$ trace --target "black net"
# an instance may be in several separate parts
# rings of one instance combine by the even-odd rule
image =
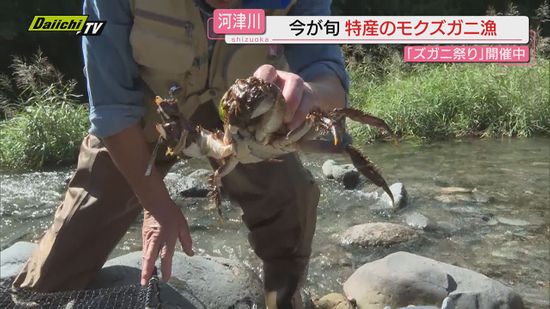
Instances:
[[[148,286],[143,287],[139,284],[108,288],[47,293],[42,293],[24,289],[20,289],[14,290],[11,285],[14,278],[10,278],[0,279],[0,309],[15,308],[36,308],[53,309],[62,308],[66,309],[81,308],[95,309],[144,308],[160,308],[160,295],[158,287],[158,278],[154,277],[149,282]]]

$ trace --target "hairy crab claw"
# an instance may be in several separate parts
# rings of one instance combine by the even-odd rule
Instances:
[[[342,138],[345,131],[342,119],[347,118],[382,129],[392,134],[388,125],[381,119],[359,110],[351,108],[338,108],[329,112],[313,111],[307,115],[305,121],[296,129],[289,131],[283,122],[286,104],[280,89],[275,85],[255,77],[244,79],[237,79],[222,97],[218,110],[219,116],[223,123],[223,131],[211,132],[200,127],[191,125],[178,111],[176,99],[164,100],[158,97],[155,101],[162,122],[156,126],[161,138],[167,145],[169,154],[196,157],[210,157],[217,161],[218,167],[211,176],[209,181],[211,189],[209,195],[221,218],[220,199],[221,179],[233,170],[238,163],[245,164],[264,161],[278,162],[277,158],[285,154],[297,151],[347,154],[358,171],[377,185],[383,188],[393,201],[393,196],[386,182],[372,162],[356,148]],[[332,141],[320,139],[328,134],[332,135]]]

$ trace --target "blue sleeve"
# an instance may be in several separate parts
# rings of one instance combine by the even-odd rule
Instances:
[[[89,15],[89,20],[98,20],[107,21],[100,36],[82,36],[82,46],[84,61],[84,72],[86,77],[90,107],[90,120],[91,124],[90,133],[101,138],[113,135],[133,125],[141,119],[144,113],[143,95],[139,88],[139,74],[137,66],[133,59],[131,47],[129,41],[129,37],[133,21],[129,0],[84,0],[83,13]]]
[[[341,81],[344,88],[347,93],[349,86],[349,79],[345,69],[343,56],[339,45],[327,44],[289,44],[285,46],[285,55],[291,70],[299,75],[306,81],[310,81],[319,76],[327,74],[336,74]],[[331,15],[330,6],[331,0],[298,0],[288,15],[297,16],[326,16]]]

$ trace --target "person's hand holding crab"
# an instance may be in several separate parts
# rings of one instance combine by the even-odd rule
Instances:
[[[334,153],[347,153],[358,170],[375,184],[383,188],[393,201],[393,197],[386,182],[369,159],[347,141],[343,141],[344,130],[342,121],[345,117],[392,132],[384,121],[365,112],[352,108],[345,107],[345,92],[338,78],[330,75],[321,76],[312,82],[305,82],[296,74],[278,70],[268,65],[264,65],[257,69],[253,76],[246,79],[237,79],[224,95],[219,105],[219,115],[223,123],[223,131],[211,132],[188,122],[179,112],[175,98],[163,99],[157,96],[156,103],[163,122],[156,127],[168,146],[169,152],[175,155],[183,154],[192,157],[209,157],[218,161],[219,166],[211,177],[211,197],[221,217],[220,200],[221,178],[228,174],[240,163],[245,164],[266,161],[277,162],[280,156],[296,151]],[[328,134],[332,135],[332,141],[322,140]]]
[[[303,123],[307,115],[312,111],[317,110],[328,112],[337,108],[343,108],[345,105],[345,92],[339,79],[334,75],[325,75],[312,82],[305,82],[299,75],[289,72],[277,70],[272,65],[263,65],[255,71],[254,76],[276,85],[281,91],[286,103],[286,109],[284,115],[284,122],[290,131],[297,129]]]

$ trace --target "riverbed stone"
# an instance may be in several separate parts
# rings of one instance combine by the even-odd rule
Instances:
[[[351,164],[338,164],[333,160],[326,160],[322,166],[322,171],[324,176],[329,179],[334,179],[338,181],[343,184],[346,189],[353,189],[357,187],[360,181],[360,175],[356,168]]]
[[[318,300],[314,302],[316,309],[352,309],[354,308],[351,302],[347,299],[345,295],[338,293],[331,293],[322,297]]]
[[[420,238],[418,233],[413,229],[409,227],[397,224],[384,222],[378,222],[374,223],[368,223],[352,226],[343,233],[340,238],[340,243],[345,246],[374,247],[378,246],[387,247],[393,245],[417,240]]]
[[[177,181],[179,188],[179,195],[183,197],[194,198],[206,198],[209,192],[208,183],[208,179],[212,174],[212,170],[202,169],[197,169],[188,175],[184,176],[179,176],[179,179]]]
[[[428,228],[429,224],[430,224],[429,219],[425,216],[417,212],[412,212],[414,213],[406,214],[405,216],[405,220],[407,225],[413,228],[422,230]]]
[[[507,225],[516,226],[526,226],[532,224],[529,222],[524,220],[512,218],[498,217],[497,219],[499,223]]]
[[[482,204],[494,201],[494,198],[487,194],[476,189],[477,188],[472,189],[460,187],[445,187],[440,189],[440,194],[435,197],[436,200],[446,204],[467,202],[465,203],[480,203]]]
[[[466,188],[460,187],[444,187],[440,189],[440,193],[448,195],[449,194],[465,194],[472,193],[473,191],[473,189]]]
[[[403,183],[397,183],[393,184],[389,186],[390,191],[391,191],[394,198],[394,203],[392,204],[391,198],[387,193],[382,190],[380,196],[379,200],[377,204],[373,209],[378,210],[387,209],[396,210],[401,209],[405,207],[407,203],[408,194]]]
[[[413,304],[419,304],[435,306],[447,309],[490,309],[494,308],[509,309],[524,309],[522,298],[510,288],[477,272],[406,252],[397,252],[375,261],[363,265],[351,276],[344,283],[344,293],[348,299],[355,299],[360,309],[377,309],[385,306],[398,307],[403,307]]]

